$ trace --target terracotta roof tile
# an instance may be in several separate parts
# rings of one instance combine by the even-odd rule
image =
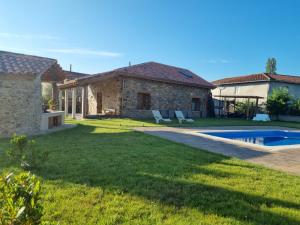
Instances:
[[[282,82],[291,83],[300,84],[300,77],[298,76],[287,75],[275,74],[268,74],[269,77],[273,80],[279,81]]]
[[[107,74],[116,73],[120,75],[134,77],[143,79],[147,79],[160,81],[171,82],[189,85],[207,88],[214,88],[215,86],[194,73],[186,69],[176,67],[158,63],[154,62],[149,62],[126,67],[117,69],[106,73],[97,74],[92,77],[99,76],[104,76]]]
[[[35,56],[27,55],[16,53],[8,52],[4,51],[0,51],[0,73],[6,73],[11,74],[9,73],[18,74],[25,74],[27,73],[40,74],[46,71],[46,70],[57,62],[55,59],[52,59]]]
[[[279,74],[275,74],[259,73],[260,74],[255,74],[240,76],[226,78],[214,81],[212,83],[216,85],[228,84],[243,83],[256,82],[275,81],[281,82],[292,83],[300,84],[300,78],[299,76],[283,75]]]

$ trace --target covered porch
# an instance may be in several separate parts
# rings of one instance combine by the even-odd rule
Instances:
[[[61,88],[60,86],[61,84],[57,86],[59,87],[58,94],[58,110],[60,111],[64,111],[65,116],[70,116],[74,119],[77,119],[86,118],[87,114],[87,86],[83,86],[81,87],[77,86],[68,88]]]
[[[250,96],[242,95],[213,95],[214,99],[217,100],[217,105],[215,101],[215,115],[219,117],[229,117],[230,114],[235,113],[236,113],[237,105],[238,102],[242,102],[245,103],[246,108],[245,109],[245,113],[246,119],[249,119],[259,111],[259,99],[263,99],[265,97],[258,96],[254,96],[248,95]],[[243,101],[237,101],[239,100],[245,100]]]
[[[118,78],[115,74],[111,73],[112,74],[106,74],[103,76],[98,76],[83,78],[72,80],[65,80],[63,84],[58,85],[59,92],[58,93],[58,108],[65,112],[65,116],[70,116],[74,119],[92,118],[109,117],[115,117],[120,116],[120,106],[121,100],[120,96],[122,80]]]

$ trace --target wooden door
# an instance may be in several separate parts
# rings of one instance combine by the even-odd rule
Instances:
[[[97,94],[97,114],[101,114],[102,112],[102,94],[103,93],[99,92]]]

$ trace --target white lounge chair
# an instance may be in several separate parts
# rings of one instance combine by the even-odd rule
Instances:
[[[267,114],[256,114],[256,115],[253,119],[253,121],[271,121],[270,116]]]
[[[176,116],[179,121],[179,123],[182,123],[182,121],[190,122],[194,122],[194,120],[193,119],[185,118],[185,117],[182,112],[183,111],[175,111],[175,114]]]
[[[167,118],[163,118],[159,110],[152,110],[152,113],[155,119],[156,123],[159,123],[161,121],[167,122],[171,122],[171,119]]]

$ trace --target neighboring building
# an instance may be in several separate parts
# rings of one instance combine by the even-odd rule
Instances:
[[[149,62],[118,69],[108,72],[97,74],[90,77],[79,78],[71,81],[67,81],[58,87],[63,90],[73,89],[72,93],[73,99],[77,99],[77,89],[79,86],[83,90],[81,101],[81,111],[83,116],[90,115],[100,115],[111,114],[125,117],[142,118],[147,118],[152,117],[151,109],[158,109],[173,117],[174,110],[178,109],[183,111],[193,117],[206,117],[207,113],[207,104],[211,89],[215,86],[188,70],[158,63],[153,62]],[[73,100],[72,114],[74,118],[76,105]]]
[[[211,82],[218,87],[212,91],[213,96],[220,96],[218,95],[227,96],[259,96],[264,98],[258,100],[260,104],[266,102],[267,97],[271,94],[273,89],[281,87],[285,87],[289,90],[289,94],[297,98],[300,98],[300,77],[298,76],[282,75],[278,74],[274,74],[260,73],[261,74],[256,74],[226,78]]]
[[[65,79],[65,75],[61,68],[55,59],[19,54],[10,52],[0,51],[0,137],[6,137],[11,135],[14,133],[34,134],[40,132],[42,109],[42,87],[41,83],[47,83],[54,84]]]

